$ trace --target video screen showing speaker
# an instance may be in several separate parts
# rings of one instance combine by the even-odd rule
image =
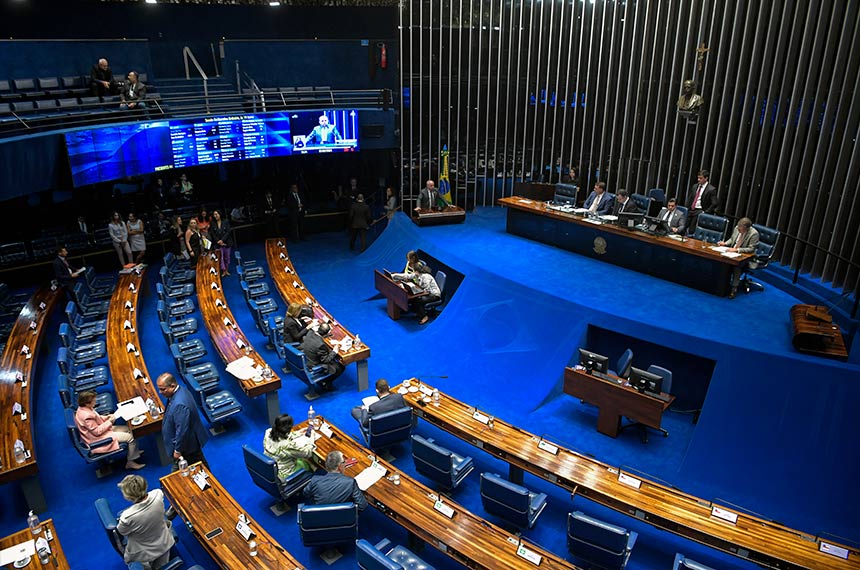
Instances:
[[[292,133],[293,154],[304,154],[346,152],[355,152],[359,150],[359,122],[357,109],[345,110],[305,111],[290,113],[290,125]]]

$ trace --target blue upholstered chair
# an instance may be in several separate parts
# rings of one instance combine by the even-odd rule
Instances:
[[[622,570],[627,564],[638,534],[618,526],[607,523],[586,515],[579,511],[569,513],[567,535],[568,549],[575,557],[588,564],[600,567],[606,570]]]
[[[92,389],[99,386],[107,384],[109,377],[107,367],[103,365],[80,369],[78,367],[78,363],[75,359],[73,353],[64,347],[60,347],[58,351],[58,367],[61,373],[68,376],[70,383],[78,390]]]
[[[759,232],[759,242],[755,254],[754,264],[752,263],[746,267],[746,275],[742,282],[742,284],[746,292],[753,291],[763,291],[765,287],[761,283],[753,281],[749,278],[751,275],[768,267],[773,255],[781,233],[776,229],[756,224],[752,226]]]
[[[183,377],[197,405],[210,424],[220,424],[233,416],[242,412],[242,405],[229,390],[219,388],[219,384],[213,383],[205,386],[198,383],[193,375]]]
[[[672,570],[714,570],[713,568],[692,560],[677,552],[674,562]]]
[[[647,196],[652,199],[652,201],[658,204],[662,207],[666,204],[666,199],[665,190],[661,188],[652,188],[648,190]]]
[[[258,281],[259,282],[248,281],[247,274],[241,267],[237,267],[237,274],[239,277],[240,284],[246,299],[254,299],[265,296],[269,294],[269,287],[266,282]],[[263,279],[261,277],[257,279]]]
[[[384,539],[375,545],[363,539],[358,539],[356,543],[356,560],[361,570],[433,570],[435,569],[405,547],[398,545],[392,547],[389,539]]]
[[[176,318],[170,314],[164,301],[159,300],[157,303],[157,312],[160,321],[168,324],[173,335],[178,339],[182,338],[197,331],[197,322],[195,318],[191,317],[182,318],[185,315],[177,315]]]
[[[195,286],[193,282],[189,281],[181,282],[171,277],[167,267],[164,266],[160,268],[159,273],[164,292],[168,298],[173,298],[186,297],[193,294],[195,290]]]
[[[569,204],[575,207],[579,189],[576,185],[563,183],[556,183],[553,201],[557,203],[564,203]]]
[[[217,368],[211,362],[201,363],[191,365],[182,357],[176,344],[172,344],[170,350],[177,367],[185,380],[188,381],[190,377],[202,387],[208,389],[218,385],[220,380]]]
[[[246,444],[242,446],[245,465],[253,482],[260,488],[277,499],[280,505],[302,491],[313,475],[310,471],[303,469],[294,472],[286,479],[282,480],[278,475],[278,470],[276,461]]]
[[[629,377],[630,372],[633,362],[633,351],[628,348],[622,354],[617,361],[615,370],[610,370],[609,373],[620,378],[625,378]]]
[[[302,542],[306,547],[317,546],[325,546],[349,543],[353,543],[357,537],[358,509],[354,502],[345,503],[314,505],[302,504],[298,505],[297,520]]]
[[[64,414],[67,432],[74,447],[81,457],[89,464],[94,464],[100,467],[127,455],[128,444],[123,442],[119,444],[119,448],[115,451],[104,453],[95,453],[100,448],[110,446],[113,442],[112,438],[108,437],[88,445],[82,440],[74,419],[74,411],[70,408],[64,408]]]
[[[75,409],[77,406],[77,394],[86,390],[95,390],[88,387],[80,388],[70,383],[66,375],[60,374],[58,377],[58,392],[64,408],[70,408]],[[106,416],[116,411],[116,401],[112,392],[97,392],[94,409],[100,414]]]
[[[463,457],[435,443],[433,439],[426,439],[416,433],[411,436],[412,446],[412,454],[417,472],[429,478],[448,491],[456,488],[474,468],[472,457]]]
[[[692,238],[711,243],[716,243],[725,239],[728,226],[728,218],[705,213],[701,213],[697,219],[697,226]]]
[[[630,194],[630,199],[634,202],[641,213],[645,215],[649,214],[651,206],[652,198],[641,194]]]
[[[178,300],[169,300],[167,297],[162,285],[163,284],[157,283],[156,288],[159,299],[164,305],[167,310],[167,315],[171,318],[183,317],[193,312],[195,309],[193,302],[190,298],[186,298]]]
[[[126,542],[126,538],[118,532],[118,518],[115,512],[111,508],[106,498],[98,498],[94,503],[95,509],[110,544],[120,557],[124,557]]]
[[[656,365],[649,365],[647,372],[660,376],[662,380],[661,388],[664,393],[671,394],[673,376],[671,371],[663,367]],[[648,429],[656,429],[638,422],[633,421],[620,427],[622,431],[633,426],[638,429],[642,443],[648,443]],[[656,428],[664,437],[668,437],[669,433],[666,429],[662,428]]]
[[[95,294],[111,293],[116,286],[117,278],[111,274],[111,276],[97,277],[95,271],[91,265],[84,272],[85,281],[86,281],[91,292]]]
[[[361,426],[360,429],[368,447],[375,451],[387,448],[410,438],[414,422],[412,408],[408,407],[392,410],[369,418],[366,426]]]
[[[62,323],[59,328],[59,335],[62,344],[73,357],[76,363],[84,364],[91,363],[106,356],[106,348],[105,341],[97,341],[85,343],[78,342],[77,336],[68,323]]]
[[[84,287],[84,283],[78,281],[75,285],[73,290],[81,313],[85,318],[102,318],[106,316],[110,308],[110,301],[101,299],[91,299],[89,294]]]
[[[68,324],[74,331],[78,339],[83,340],[90,340],[106,334],[106,319],[85,319],[79,312],[76,305],[73,301],[69,301],[65,308]]]
[[[265,277],[265,273],[262,267],[259,266],[256,260],[244,260],[240,252],[237,249],[234,253],[237,264],[237,272],[241,267],[240,279],[243,278],[248,281],[251,282],[259,280]]]
[[[267,335],[269,343],[276,352],[280,359],[285,360],[286,358],[286,350],[284,346],[283,325],[283,320],[279,327],[274,316],[270,316],[266,319],[267,327]]]
[[[321,366],[309,367],[307,360],[303,352],[297,347],[287,342],[284,346],[286,357],[286,364],[294,375],[310,387],[310,393],[306,394],[306,398],[311,399],[317,397],[317,387],[329,380],[333,375],[328,372],[325,366]]]
[[[269,314],[276,312],[280,309],[272,297],[263,297],[265,298],[251,299],[247,301],[248,305],[253,315],[256,325],[262,331],[266,329],[264,324]]]
[[[198,360],[207,354],[207,350],[200,339],[180,340],[176,334],[171,330],[168,324],[164,322],[160,322],[162,333],[165,340],[168,345],[176,344],[183,359],[188,363]]]
[[[483,506],[485,511],[501,518],[518,528],[532,528],[538,517],[546,506],[547,497],[546,493],[535,493],[520,485],[511,482],[493,473],[481,473],[480,492]]]

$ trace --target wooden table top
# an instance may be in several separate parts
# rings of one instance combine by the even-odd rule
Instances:
[[[146,367],[138,334],[137,309],[145,268],[138,273],[131,272],[120,275],[111,300],[107,321],[106,344],[110,371],[118,403],[140,396],[144,401],[151,398],[158,408],[165,409],[155,385],[155,378],[151,377]],[[140,425],[135,426],[128,422],[128,426],[136,437],[161,432],[163,414],[154,420],[148,412],[146,418]],[[134,369],[139,369],[146,381],[140,378],[135,378]],[[127,347],[130,342],[137,348],[137,354],[129,351]],[[124,327],[127,319],[131,325],[131,330]],[[131,308],[126,307],[127,302],[131,304]],[[130,289],[133,284],[134,290]]]
[[[582,216],[551,209],[548,209],[546,203],[516,196],[498,199],[498,203],[504,206],[561,220],[585,226],[595,227],[607,232],[646,242],[658,244],[664,247],[688,254],[733,266],[737,266],[746,263],[755,254],[743,254],[735,258],[726,257],[711,249],[714,244],[690,238],[683,241],[665,236],[655,236],[639,231],[633,231],[611,224],[594,224],[588,221]]]
[[[473,418],[474,408],[446,394],[442,394],[439,406],[417,404],[422,391],[404,394],[405,401],[425,420],[503,460],[565,489],[689,539],[772,568],[843,569],[860,569],[860,553],[851,551],[847,560],[819,551],[820,540],[815,536],[705,500],[630,473],[625,474],[642,481],[638,489],[619,481],[620,469],[553,443],[559,448],[557,455],[537,447],[542,438],[496,418],[493,429]],[[738,517],[735,525],[711,515],[714,506]],[[418,386],[419,380],[414,378],[409,381]],[[391,387],[395,391],[405,385]],[[480,411],[489,416],[487,410]]]
[[[35,366],[42,340],[48,332],[48,324],[51,312],[62,295],[61,289],[52,291],[49,285],[37,290],[22,309],[7,340],[6,347],[0,360],[0,443],[0,483],[5,483],[38,474],[37,459],[34,444],[34,419],[32,415],[32,383],[35,378]],[[16,463],[14,456],[14,442],[19,439],[24,443],[25,449],[30,452],[30,457],[20,464]],[[27,420],[22,420],[20,414],[12,415],[11,410],[15,402],[20,403],[27,416]],[[31,358],[27,359],[20,351],[25,344],[29,347]],[[15,381],[18,373],[22,375],[24,382]],[[29,327],[35,321],[36,327],[35,331]],[[42,303],[46,306],[43,310],[39,308]]]
[[[316,300],[311,292],[304,286],[289,257],[284,239],[267,239],[266,244],[267,261],[272,279],[280,295],[286,304],[294,302],[307,305],[312,307],[315,318],[322,322],[328,322],[332,325],[331,335],[324,340],[332,347],[334,342],[339,342],[345,338],[351,338],[354,346],[348,351],[339,353],[341,362],[345,365],[358,361],[365,360],[370,357],[370,348],[362,342],[360,347],[355,346],[355,336],[336,320]]]
[[[0,539],[0,550],[8,548],[27,541],[41,537],[47,538],[45,529],[50,529],[54,538],[48,542],[52,557],[52,563],[48,565],[41,564],[37,555],[33,555],[29,563],[21,569],[24,570],[42,570],[48,568],[52,568],[62,570],[69,570],[71,567],[65,555],[59,540],[56,529],[51,518],[41,522],[42,532],[38,535],[34,536],[29,528],[20,531]]]
[[[239,569],[262,569],[303,570],[303,566],[272,537],[261,525],[257,523],[225,489],[212,473],[208,472],[209,487],[201,490],[191,477],[177,471],[161,478],[161,485],[168,499],[204,548],[222,568]],[[244,512],[257,544],[257,556],[250,557],[248,543],[236,530],[238,516]],[[223,530],[219,535],[209,539],[204,535],[219,527]],[[192,466],[192,470],[205,470],[200,462]]]
[[[272,377],[257,382],[252,379],[242,380],[236,379],[243,391],[251,398],[280,389],[282,381],[275,371],[281,367],[270,367],[261,354],[253,349],[253,344],[242,331],[228,305],[222,289],[217,252],[200,257],[197,264],[196,279],[196,289],[202,317],[214,345],[225,365],[244,356],[251,358],[255,364],[264,368],[269,367],[272,371]],[[236,344],[240,340],[251,349],[248,353]],[[224,318],[229,319],[230,325],[225,324]],[[224,306],[217,306],[219,300]],[[212,288],[213,282],[218,288]]]
[[[380,458],[378,462],[388,470],[388,474],[364,492],[370,504],[412,533],[467,567],[491,570],[534,568],[532,564],[517,555],[518,537],[472,513],[447,497],[443,497],[443,502],[455,510],[452,520],[434,508],[436,494],[430,489]],[[371,464],[374,454],[336,427],[329,424],[333,434],[332,439],[322,435],[316,442],[315,456],[321,463],[330,451],[340,450],[346,458],[354,457],[357,461],[355,465],[346,469],[345,474],[354,477]],[[539,567],[543,569],[576,569],[575,565],[524,539],[522,545],[543,557]],[[393,473],[400,473],[400,486],[388,479]],[[307,426],[305,422],[297,429]]]

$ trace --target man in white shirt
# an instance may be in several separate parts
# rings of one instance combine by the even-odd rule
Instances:
[[[417,285],[423,290],[424,294],[412,301],[414,310],[419,319],[419,324],[426,324],[429,320],[426,310],[427,304],[441,299],[441,290],[432,275],[429,267],[424,266],[419,269]]]

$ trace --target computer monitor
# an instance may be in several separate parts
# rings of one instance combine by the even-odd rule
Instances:
[[[641,223],[645,216],[640,212],[620,212],[616,215],[618,216],[617,225],[629,229],[634,229]]]
[[[669,232],[669,228],[667,222],[654,217],[646,217],[644,224],[647,231],[655,235],[667,235]]]
[[[640,392],[653,395],[658,395],[662,393],[662,386],[663,378],[656,374],[632,367],[629,378],[629,384]]]
[[[582,348],[579,348],[579,362],[580,366],[584,367],[588,373],[594,371],[606,374],[608,371],[608,357],[594,353]]]

